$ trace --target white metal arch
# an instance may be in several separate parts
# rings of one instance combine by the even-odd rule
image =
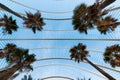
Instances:
[[[56,66],[64,66],[73,68],[77,69],[88,72],[97,76],[101,78],[107,79],[107,78],[103,76],[98,74],[98,73],[95,72],[82,67],[69,64],[44,64],[46,65],[36,66],[38,67],[33,67],[34,69],[38,69],[43,67]]]
[[[74,61],[68,58],[41,58],[43,59],[39,59],[35,61],[39,61],[52,60],[65,60]],[[120,73],[120,70],[108,67],[103,65],[97,64],[95,62],[95,66],[96,65],[103,68],[108,69],[113,71],[118,72]],[[85,63],[87,63],[86,61]]]
[[[49,77],[45,77],[37,80],[43,80],[56,78],[66,79],[70,80],[74,80],[74,79],[69,77],[63,76],[47,76]]]
[[[19,5],[23,6],[32,10],[38,11],[46,13],[57,14],[61,14],[72,13],[74,11],[70,11],[60,12],[52,12],[41,10],[39,10],[37,9],[26,5],[14,0],[9,0]],[[114,8],[108,11],[112,11],[120,9],[120,7],[115,7],[117,8]]]

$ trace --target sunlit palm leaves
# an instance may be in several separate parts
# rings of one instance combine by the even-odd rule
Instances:
[[[96,25],[97,27],[97,29],[102,33],[100,34],[105,34],[109,31],[113,31],[119,24],[120,26],[120,23],[115,21],[117,21],[117,20],[109,16],[108,16],[104,18],[103,16],[107,14],[109,10],[102,10],[104,7],[108,5],[105,1],[104,6],[102,5],[104,4],[97,2],[99,3],[94,3],[94,4],[90,6],[84,5],[86,4],[81,4],[81,5],[75,8],[73,18],[73,22],[72,22],[74,26],[74,29],[79,31],[79,32],[87,34],[89,29],[91,29],[95,28]]]
[[[24,24],[26,24],[27,29],[28,28],[32,28],[33,32],[36,33],[36,29],[37,30],[41,31],[43,29],[42,26],[46,24],[43,22],[43,18],[41,18],[41,14],[38,12],[34,14],[30,13],[31,12],[27,13],[26,11],[27,17],[26,19],[25,17]]]
[[[14,19],[11,17],[6,16],[8,15],[4,15],[4,18],[0,18],[0,28],[1,26],[3,30],[3,34],[4,33],[12,34],[13,31],[17,31],[18,25],[17,27],[16,20],[12,20]]]
[[[74,11],[73,22],[72,23],[74,26],[74,30],[77,30],[81,32],[82,33],[86,33],[87,35],[87,29],[90,28],[90,29],[94,27],[93,26],[91,22],[87,22],[86,18],[87,12],[87,6],[84,4],[79,5],[81,6],[76,7],[76,9]],[[87,24],[84,24],[85,23]]]
[[[113,31],[114,31],[117,26],[120,25],[120,23],[115,22],[118,21],[110,16],[108,16],[103,19],[99,21],[98,20],[98,24],[96,21],[97,27],[97,28],[101,33],[106,34],[106,32]]]
[[[75,46],[72,48],[70,50],[71,56],[70,54],[71,59],[73,59],[78,62],[83,61],[85,57],[86,58],[88,55],[88,51],[86,50],[86,46],[81,43],[80,43],[76,46]]]
[[[120,68],[120,46],[118,45],[113,45],[111,46],[106,48],[105,52],[104,53],[104,60],[105,62],[110,63],[110,64],[112,67],[119,66]]]

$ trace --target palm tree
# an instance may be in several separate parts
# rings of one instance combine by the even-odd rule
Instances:
[[[31,28],[34,33],[36,33],[36,29],[37,30],[41,31],[42,30],[42,26],[46,25],[45,24],[43,21],[43,18],[41,18],[41,15],[39,11],[33,15],[33,14],[29,12],[28,14],[26,11],[27,17],[22,16],[16,12],[12,10],[6,6],[4,4],[0,3],[0,7],[4,10],[7,11],[12,14],[24,20],[24,24],[25,24],[27,28]]]
[[[72,23],[74,26],[74,30],[78,30],[79,32],[87,34],[88,29],[93,29],[95,25],[96,27],[97,25],[97,29],[101,32],[102,35],[102,33],[107,34],[105,33],[109,31],[108,27],[109,28],[110,27],[111,29],[111,25],[113,26],[117,26],[120,25],[120,22],[116,22],[117,20],[108,16],[104,18],[102,17],[105,15],[110,11],[108,10],[101,10],[104,8],[114,2],[116,0],[112,0],[110,1],[107,0],[102,3],[100,2],[97,2],[90,6],[88,6],[85,4],[84,3],[76,7],[74,11],[73,19]],[[106,28],[106,24],[103,24],[104,21],[104,23],[107,22],[108,19],[110,21],[108,22],[112,22],[111,23],[107,23],[107,30]],[[117,27],[113,28],[115,29]],[[102,26],[102,30],[101,28]]]
[[[115,78],[114,78],[103,70],[101,69],[93,63],[87,58],[89,52],[86,50],[86,46],[81,43],[80,43],[76,46],[75,46],[72,48],[70,50],[71,56],[70,54],[71,59],[73,59],[79,63],[80,62],[85,60],[86,61],[95,68],[106,77],[110,80],[115,80]]]
[[[17,48],[17,46],[15,49],[11,50],[12,51],[8,54],[7,54],[6,58],[5,56],[7,62],[8,62],[9,65],[12,65],[6,69],[2,71],[0,71],[0,80],[7,80],[13,75],[15,75],[13,74],[17,71],[21,72],[31,70],[33,70],[32,66],[30,64],[34,62],[35,60],[35,55],[33,54],[28,54],[28,49]]]
[[[109,47],[107,47],[104,53],[104,61],[108,63],[113,67],[117,67],[115,66],[120,67],[120,48],[119,44],[114,44],[116,45],[113,45]]]
[[[12,31],[17,31],[18,27],[16,23],[16,20],[13,20],[12,16],[10,17],[9,17],[6,15],[4,15],[4,18],[0,18],[0,28],[1,26],[3,30],[3,34],[4,33],[12,34]]]
[[[36,29],[37,30],[41,31],[43,29],[42,26],[46,24],[43,22],[43,18],[41,18],[41,15],[39,11],[33,15],[32,13],[27,13],[26,11],[27,17],[24,21],[24,25],[25,23],[27,28],[32,28],[33,32],[36,33]]]
[[[87,13],[87,6],[85,4],[81,4],[81,5],[75,8],[74,13],[73,20],[72,24],[74,25],[74,30],[79,30],[79,32],[84,33],[88,34],[87,33],[87,29],[89,29],[93,28],[93,23],[88,21],[85,19],[86,15],[82,15]],[[87,24],[84,24],[85,23]]]

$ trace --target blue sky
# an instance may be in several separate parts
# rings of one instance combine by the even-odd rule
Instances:
[[[20,47],[26,48],[30,49],[29,53],[35,53],[37,59],[50,58],[69,58],[70,53],[69,52],[69,48],[74,47],[72,46],[76,45],[81,42],[82,43],[86,45],[88,50],[99,50],[104,51],[104,49],[108,46],[115,44],[120,44],[120,42],[118,41],[101,41],[81,40],[67,40],[63,41],[59,40],[54,41],[54,40],[49,41],[47,40],[31,40],[27,41],[25,40],[19,41],[14,40],[10,41],[0,41],[0,47],[2,48],[4,47],[6,43],[14,43]],[[88,35],[82,34],[81,34],[77,31],[72,31],[73,29],[72,21],[71,20],[63,21],[43,20],[46,24],[47,25],[43,26],[43,31],[39,32],[38,33],[38,30],[36,34],[33,34],[32,30],[31,30],[24,28],[23,27],[23,21],[17,17],[13,15],[14,19],[17,19],[18,24],[21,28],[16,32],[15,32],[11,35],[5,35],[1,34],[0,37],[1,38],[94,38],[103,39],[101,38],[110,39],[120,39],[120,33],[119,35],[120,30],[119,26],[114,32],[111,32],[106,35],[101,35],[96,29],[88,31]],[[79,77],[80,78],[85,78],[83,77],[90,78],[90,76],[92,80],[107,80],[103,78],[101,78],[95,75],[80,69],[76,68],[75,66],[84,68],[93,71],[91,72],[95,72],[102,76],[101,74],[90,65],[85,63],[81,63],[79,64],[72,61],[60,60],[47,60],[45,61],[38,61],[33,63],[33,67],[35,68],[35,67],[42,66],[28,73],[27,74],[27,75],[30,74],[32,75],[34,79],[47,77],[50,76],[67,76],[75,79]],[[72,12],[76,6],[83,2],[87,4],[88,5],[93,4],[95,0],[14,0],[16,1],[29,6],[36,9],[51,12],[66,12],[70,11],[72,13],[58,14],[54,14],[41,12],[43,18],[71,18],[73,14]],[[37,12],[36,11],[22,6],[15,3],[10,0],[0,0],[0,2],[4,4],[10,8],[16,11],[16,12],[25,14],[25,11],[29,11],[33,13]],[[110,65],[105,63],[103,60],[102,53],[94,52],[90,52],[89,51],[90,55],[89,59],[93,62],[103,65],[109,66],[110,68]],[[109,15],[111,15],[116,18],[120,21],[120,14],[119,9],[118,11],[114,11],[109,13]],[[119,73],[104,69],[104,70],[112,75],[116,78],[120,78],[120,77]],[[118,7],[120,2],[120,0],[115,0],[117,1],[108,7],[106,8],[113,7]],[[1,68],[5,66],[5,61],[3,58],[0,62],[1,66],[0,67]],[[2,17],[4,13],[8,15],[12,15],[4,11],[0,11],[0,17]],[[52,30],[72,30],[70,31],[62,31],[64,32],[56,31],[49,31]],[[23,77],[24,73],[18,77],[14,80],[20,80],[21,77]],[[32,50],[30,50],[34,48],[44,48],[44,49]],[[75,67],[64,66],[62,65],[72,65]],[[43,66],[41,65],[50,65],[51,63],[51,66]],[[58,64],[58,66],[54,66],[54,64]],[[47,48],[53,48],[51,49],[46,49]],[[53,80],[59,80],[57,79],[52,79]],[[48,80],[52,80],[50,79],[48,79]],[[120,69],[120,68],[116,68],[119,69]],[[53,63],[53,67],[52,65]]]

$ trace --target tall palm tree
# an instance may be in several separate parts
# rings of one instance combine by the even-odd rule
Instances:
[[[86,61],[95,68],[106,77],[110,80],[115,80],[115,78],[114,78],[103,70],[101,69],[93,63],[87,58],[89,52],[86,50],[86,46],[81,43],[80,43],[76,46],[75,46],[72,48],[70,50],[71,56],[70,54],[71,59],[73,59],[79,63],[80,62],[85,60]]]
[[[111,16],[108,16],[105,18],[102,17],[107,14],[109,11],[110,10],[101,10],[104,8],[114,2],[116,0],[110,0],[112,1],[105,0],[105,1],[101,3],[102,2],[97,2],[90,6],[88,6],[85,4],[84,3],[76,7],[74,11],[73,19],[72,23],[74,26],[74,30],[78,30],[79,32],[87,34],[88,29],[93,29],[95,25],[96,27],[97,25],[97,29],[101,32],[102,35],[102,33],[107,34],[105,33],[109,31],[108,28],[111,27],[111,25],[109,25],[107,24],[107,30],[106,31],[106,26],[103,26],[104,25],[106,25],[106,24],[102,24],[103,23],[104,20],[104,23],[107,22],[108,18],[109,17],[109,20],[112,24],[112,26],[118,26],[119,24],[120,26],[120,23],[115,21],[117,21],[117,20],[113,18],[110,17]],[[102,25],[102,30],[103,29],[105,29],[101,31],[101,25]]]
[[[120,45],[118,44],[116,44],[108,47],[107,47],[104,53],[104,61],[108,63],[113,67],[117,67],[115,66],[120,67]]]
[[[39,11],[33,15],[33,14],[29,12],[28,14],[26,11],[27,17],[22,16],[18,13],[14,11],[6,6],[4,4],[0,3],[0,6],[3,10],[7,11],[12,14],[24,20],[24,24],[25,24],[27,28],[31,28],[34,33],[36,33],[36,29],[37,30],[41,31],[42,30],[42,26],[46,25],[45,24],[43,21],[43,17],[42,19],[41,15]]]
[[[15,49],[11,50],[12,51],[8,54],[7,54],[6,58],[5,56],[7,63],[8,61],[9,66],[10,65],[12,66],[2,71],[0,71],[0,80],[7,80],[17,71],[21,72],[27,70],[28,71],[29,70],[33,70],[31,65],[29,65],[35,61],[35,55],[33,54],[28,54],[28,49],[17,48],[17,46]]]
[[[17,31],[18,27],[16,23],[16,20],[13,20],[12,16],[10,17],[9,17],[6,15],[5,14],[3,18],[0,18],[0,28],[1,26],[3,30],[3,34],[4,33],[12,34],[12,31]]]

